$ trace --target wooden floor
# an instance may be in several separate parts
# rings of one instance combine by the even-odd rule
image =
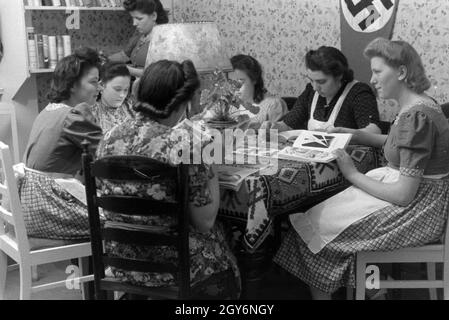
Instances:
[[[286,272],[273,266],[263,279],[255,297],[252,299],[269,300],[307,300],[311,299],[307,286]],[[32,295],[32,300],[81,300],[81,291],[75,289],[71,290],[64,288],[57,288],[36,293]],[[71,263],[67,262],[60,262],[58,263],[50,264],[39,267],[39,274],[40,278],[38,283],[42,283],[64,279],[69,275],[65,273],[66,267]],[[387,295],[379,298],[382,299],[401,299],[406,300],[410,299],[421,300],[425,300],[429,299],[428,290],[422,289],[418,290],[412,289],[411,290],[389,291]],[[19,298],[19,275],[18,270],[13,270],[8,273],[6,288],[6,296],[7,300],[14,300]],[[418,265],[403,270],[403,275],[417,279],[421,277],[423,273],[422,268]],[[343,289],[334,295],[334,299],[345,299],[345,293]],[[438,296],[441,298],[441,291]]]

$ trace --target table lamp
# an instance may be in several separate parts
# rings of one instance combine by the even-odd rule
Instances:
[[[180,62],[189,59],[193,62],[197,71],[201,74],[210,73],[218,68],[226,72],[231,71],[232,67],[221,40],[217,26],[212,22],[192,22],[190,23],[177,23],[156,25],[151,32],[151,37],[145,66],[162,59],[174,60]]]

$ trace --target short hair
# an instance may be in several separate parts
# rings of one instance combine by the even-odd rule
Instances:
[[[122,76],[123,77],[127,77],[131,78],[131,75],[129,70],[126,65],[126,64],[119,62],[108,62],[104,64],[103,64],[100,71],[100,78],[103,83],[106,83],[114,78]]]
[[[200,79],[192,61],[186,60],[181,63],[174,61],[164,60],[160,60],[149,65],[145,70],[139,82],[137,92],[137,101],[133,107],[135,111],[141,112],[153,118],[167,118],[183,104],[191,99],[200,85]]]
[[[128,12],[134,11],[138,11],[145,14],[150,15],[156,12],[157,15],[156,24],[164,24],[169,22],[168,15],[168,10],[164,9],[162,4],[161,4],[160,0],[125,0],[123,4],[124,9]]]
[[[246,73],[250,79],[254,82],[254,94],[253,98],[256,103],[261,102],[264,98],[267,91],[264,85],[262,65],[261,67],[260,63],[256,59],[248,55],[239,54],[231,57],[231,63],[234,70],[238,69]]]
[[[84,47],[78,49],[72,54],[60,60],[57,64],[53,73],[49,92],[47,97],[51,103],[58,103],[71,98],[71,90],[81,79],[86,74],[92,69],[95,68],[100,69],[101,60],[97,52],[93,49]]]
[[[425,70],[420,57],[416,50],[407,42],[398,40],[394,41],[383,38],[376,38],[368,44],[364,51],[364,56],[369,59],[376,57],[382,57],[388,65],[394,68],[397,68],[401,66],[405,66],[407,70],[407,75],[405,81],[409,88],[419,94],[430,88],[431,84],[425,73]]]
[[[316,50],[312,50],[308,51],[305,57],[305,63],[307,68],[313,71],[322,71],[324,74],[329,75],[336,77],[342,76],[342,82],[349,82],[354,79],[354,75],[353,71],[349,67],[347,59],[343,53],[335,47],[325,46],[321,46]]]

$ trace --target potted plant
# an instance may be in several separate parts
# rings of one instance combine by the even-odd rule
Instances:
[[[248,114],[243,114],[243,111],[247,110],[254,114],[259,113],[259,108],[245,102],[239,97],[238,92],[241,86],[241,84],[237,81],[227,78],[225,73],[220,70],[215,70],[212,76],[213,85],[211,89],[204,89],[201,94],[200,105],[203,111],[202,115],[205,121],[206,125],[213,128],[220,129],[232,128],[240,126],[250,120]]]

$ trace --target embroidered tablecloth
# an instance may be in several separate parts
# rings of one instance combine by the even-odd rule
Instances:
[[[254,175],[247,177],[243,185],[238,192],[227,189],[221,189],[221,198],[219,214],[220,218],[233,223],[246,225],[243,237],[245,249],[253,253],[263,242],[271,231],[273,218],[277,215],[289,212],[296,209],[300,210],[301,206],[307,201],[311,202],[315,198],[320,198],[327,193],[330,195],[337,190],[342,190],[350,184],[345,180],[335,161],[328,163],[311,163],[283,160],[279,160],[277,172],[270,175]],[[347,150],[359,171],[363,173],[383,165],[383,158],[378,149],[357,145],[348,145]]]

